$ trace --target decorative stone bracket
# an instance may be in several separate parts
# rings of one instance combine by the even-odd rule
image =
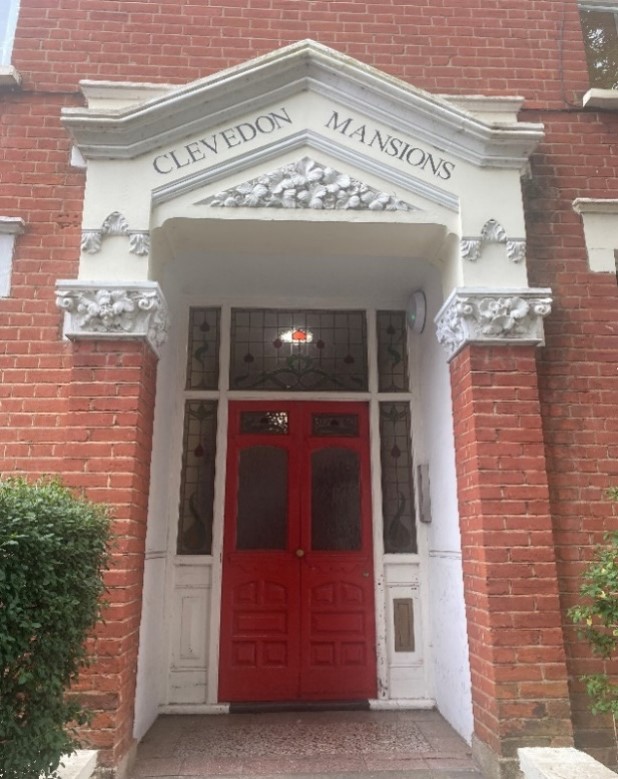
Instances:
[[[64,335],[70,340],[91,339],[145,339],[157,354],[167,337],[168,323],[167,305],[157,282],[119,283],[106,285],[102,282],[86,282],[79,280],[59,280],[56,289],[56,303],[65,313]]]
[[[472,262],[476,262],[481,256],[484,246],[488,243],[500,243],[505,244],[507,257],[511,262],[520,263],[525,260],[526,252],[526,242],[522,239],[510,239],[507,234],[503,226],[496,219],[489,219],[482,228],[480,236],[472,238],[468,237],[461,239],[461,255],[463,259]]]
[[[103,239],[108,236],[127,236],[129,241],[129,252],[141,256],[147,255],[150,250],[150,238],[149,231],[141,231],[131,230],[125,217],[119,211],[114,211],[107,216],[99,229],[82,231],[81,250],[86,253],[93,254],[98,253],[101,249]]]
[[[544,344],[543,320],[551,311],[551,290],[546,288],[495,289],[479,288],[458,288],[453,291],[435,318],[438,341],[447,349],[449,362],[467,343],[490,344]]]
[[[270,173],[264,174],[205,200],[204,204],[214,207],[261,207],[295,209],[338,210],[413,211],[413,207],[387,193],[381,192],[348,175],[316,162],[307,156],[297,162],[286,165]]]

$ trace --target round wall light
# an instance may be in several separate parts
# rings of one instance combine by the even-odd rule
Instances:
[[[425,326],[427,309],[425,293],[421,290],[417,290],[411,294],[407,306],[406,314],[408,325],[413,332],[419,334],[423,332]]]

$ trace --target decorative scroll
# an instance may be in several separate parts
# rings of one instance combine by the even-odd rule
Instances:
[[[127,285],[116,284],[108,287],[100,286],[98,282],[60,281],[56,290],[56,301],[58,306],[67,313],[64,335],[73,340],[88,338],[145,338],[157,353],[167,338],[168,322],[167,306],[158,284],[149,282]]]
[[[182,473],[177,548],[177,554],[211,554],[214,495],[215,451],[217,420],[217,401],[188,400],[185,406]]]
[[[139,256],[147,255],[150,250],[150,236],[148,231],[139,231],[131,230],[128,221],[120,212],[114,211],[107,216],[99,229],[82,231],[81,248],[82,252],[92,254],[98,253],[101,249],[103,239],[108,236],[127,236],[129,243],[129,252]]]
[[[488,290],[461,289],[455,291],[449,298],[435,319],[438,341],[446,347],[450,360],[466,343],[519,343],[544,344],[542,320],[550,313],[552,300],[548,289],[499,290],[492,292]]]
[[[503,226],[496,219],[489,219],[482,228],[481,233],[479,237],[472,237],[462,238],[460,245],[460,251],[463,259],[472,262],[476,262],[481,256],[484,246],[489,243],[496,243],[505,244],[507,257],[512,263],[520,263],[525,260],[526,250],[526,244],[524,239],[509,239]]]
[[[208,205],[218,207],[259,207],[301,209],[334,210],[344,209],[382,211],[410,211],[412,207],[387,193],[381,192],[350,176],[318,163],[307,157],[224,191],[205,201]]]

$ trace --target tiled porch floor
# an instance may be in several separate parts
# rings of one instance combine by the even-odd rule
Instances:
[[[263,779],[284,779],[288,777],[321,777],[335,779],[483,779],[473,764],[468,746],[435,711],[376,712],[372,711],[330,711],[190,716],[160,716],[140,745],[132,779],[207,779],[237,779],[241,777],[259,777]]]

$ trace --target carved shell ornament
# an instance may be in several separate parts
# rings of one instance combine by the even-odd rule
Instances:
[[[507,257],[509,261],[517,264],[525,261],[526,251],[526,242],[522,239],[510,239],[507,235],[505,228],[496,219],[490,219],[484,224],[479,237],[469,237],[461,239],[460,248],[462,259],[472,262],[476,262],[480,259],[484,246],[489,243],[496,243],[505,244]]]
[[[224,191],[205,201],[209,205],[215,207],[261,207],[299,209],[336,210],[342,209],[382,211],[406,211],[413,210],[411,206],[389,194],[377,190],[346,174],[341,173],[330,167],[322,165],[306,157],[298,161]]]

